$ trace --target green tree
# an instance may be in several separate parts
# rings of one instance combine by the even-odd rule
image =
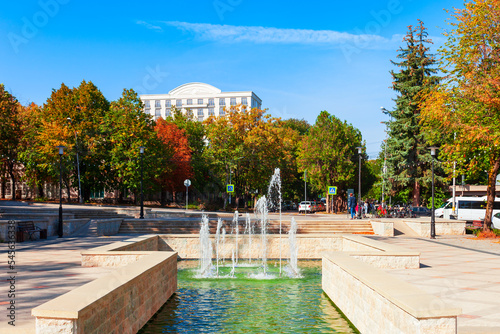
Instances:
[[[447,75],[445,80],[427,95],[422,104],[422,124],[429,139],[434,143],[443,143],[440,152],[441,161],[457,162],[459,172],[471,175],[488,170],[487,204],[484,229],[490,229],[496,188],[496,179],[500,166],[500,28],[499,20],[500,4],[497,0],[478,0],[467,2],[463,9],[457,9],[451,14],[453,19],[450,23],[453,29],[444,35],[448,37],[444,47],[439,50],[442,56],[442,71]],[[449,172],[452,168],[452,162],[444,165]]]
[[[334,205],[340,210],[345,204],[346,192],[348,188],[357,185],[358,175],[358,160],[357,147],[363,146],[361,132],[350,124],[337,118],[326,111],[322,111],[316,120],[316,122],[309,130],[306,136],[304,137],[298,152],[298,161],[299,171],[303,172],[307,170],[308,180],[316,191],[324,193],[328,186],[337,186],[338,194]],[[362,183],[365,192],[372,185]],[[364,166],[362,175],[366,175],[369,171]],[[367,157],[363,153],[363,162]]]
[[[155,182],[163,172],[171,171],[169,161],[173,155],[173,150],[164,146],[158,138],[154,129],[155,123],[150,115],[143,112],[143,103],[135,91],[131,89],[124,89],[121,98],[112,102],[109,111],[103,119],[101,132],[106,134],[105,139],[102,143],[102,149],[108,151],[107,164],[107,187],[118,191],[116,199],[120,202],[127,191],[132,191],[137,199],[139,198],[141,173],[140,156],[140,146],[145,147],[143,158],[143,178],[145,193],[159,188]]]
[[[5,90],[5,86],[0,83],[0,167],[0,171],[2,171],[2,179],[5,172],[9,175],[11,182],[11,189],[12,199],[16,200],[16,180],[22,167],[18,160],[18,156],[22,135],[22,123],[20,115],[21,106],[15,97]]]
[[[399,72],[390,71],[393,78],[393,89],[398,93],[395,110],[390,112],[391,120],[388,124],[387,157],[387,164],[390,181],[389,188],[392,195],[406,194],[410,197],[414,206],[420,205],[421,201],[422,186],[430,183],[430,167],[431,156],[419,124],[420,116],[420,94],[439,82],[439,77],[434,75],[437,71],[434,67],[436,62],[433,56],[429,54],[428,44],[433,43],[427,39],[428,32],[420,20],[418,27],[409,26],[407,34],[404,39],[405,47],[400,48],[397,56],[401,61],[391,63],[400,68]]]

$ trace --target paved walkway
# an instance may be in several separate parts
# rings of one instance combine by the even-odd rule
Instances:
[[[421,253],[421,269],[388,270],[388,272],[440,298],[445,302],[462,309],[463,314],[458,317],[458,333],[500,333],[500,240],[478,240],[470,236],[438,236],[436,240],[420,238],[410,238],[402,236],[393,238],[372,236],[371,238],[402,246]]]
[[[434,295],[455,306],[462,308],[463,314],[458,318],[459,334],[480,333],[500,333],[500,241],[478,240],[468,236],[440,236],[435,240],[412,237],[402,234],[395,237],[386,237],[370,236],[372,238],[421,252],[421,269],[389,270],[388,272]],[[10,284],[7,263],[7,243],[0,243],[0,310],[0,333],[34,333],[35,318],[31,316],[31,309],[43,303],[110,272],[113,268],[89,268],[81,267],[80,251],[129,238],[130,234],[110,237],[84,236],[58,239],[53,237],[48,240],[30,241],[16,244],[16,282],[15,286],[16,328],[8,325],[7,310],[11,300],[7,297]],[[309,215],[304,219],[333,219],[330,214],[328,218],[321,214]],[[87,233],[93,230],[93,226],[89,224]],[[343,219],[345,215],[338,215],[334,218]],[[295,216],[294,212],[287,215]]]
[[[35,333],[35,319],[31,314],[31,309],[41,304],[108,273],[114,269],[108,268],[94,267],[90,268],[81,266],[81,251],[87,249],[104,245],[113,242],[130,238],[130,236],[121,235],[112,237],[72,237],[60,239],[53,237],[46,240],[28,241],[16,244],[15,260],[16,264],[15,272],[15,327],[8,325],[7,310],[10,305],[8,294],[10,288],[8,268],[7,264],[8,258],[8,244],[0,242],[0,263],[2,270],[0,278],[0,333],[4,334],[13,333]]]

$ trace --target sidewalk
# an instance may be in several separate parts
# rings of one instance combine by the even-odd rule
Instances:
[[[369,236],[372,238],[392,244],[396,244],[421,253],[421,269],[386,270],[391,274],[414,285],[422,290],[441,298],[444,302],[462,308],[463,314],[458,317],[458,333],[500,333],[500,240],[478,240],[465,234],[464,236],[439,236],[434,240],[421,238]]]
[[[61,239],[54,237],[45,240],[29,241],[16,244],[15,254],[16,274],[8,274],[8,243],[0,243],[0,262],[2,270],[0,277],[0,306],[3,311],[0,314],[0,333],[4,334],[13,333],[35,333],[35,318],[31,316],[31,309],[62,294],[102,276],[110,272],[113,268],[94,267],[90,268],[81,266],[81,257],[80,252],[85,249],[101,246],[113,242],[130,238],[129,234],[110,237],[70,237]],[[11,299],[7,296],[10,286],[9,279],[11,275],[15,275],[15,305],[16,309],[15,318],[15,327],[9,325],[7,315]]]

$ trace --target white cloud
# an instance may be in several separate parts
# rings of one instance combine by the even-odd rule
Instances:
[[[386,38],[382,36],[373,34],[355,34],[330,30],[290,29],[284,29],[269,27],[219,25],[200,23],[194,23],[170,21],[165,24],[194,34],[196,38],[203,40],[229,43],[244,42],[282,44],[307,44],[330,45],[338,46],[348,44],[363,48],[394,48],[395,45],[401,43],[402,35],[394,35],[390,38]]]
[[[142,25],[149,29],[159,31],[163,31],[162,27],[150,24],[150,23],[143,21],[140,20],[136,22],[137,24]]]

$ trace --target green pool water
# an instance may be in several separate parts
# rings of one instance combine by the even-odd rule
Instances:
[[[247,278],[260,269],[256,268],[237,268],[236,278],[222,278],[216,279],[196,278],[196,270],[198,263],[194,261],[180,261],[178,265],[178,290],[139,333],[304,333],[358,333],[341,315],[321,289],[321,261],[306,261],[298,262],[303,278],[279,278],[279,269],[274,262],[268,264],[268,274],[276,278],[254,279]],[[219,273],[221,277],[230,273],[230,267],[222,267]]]

